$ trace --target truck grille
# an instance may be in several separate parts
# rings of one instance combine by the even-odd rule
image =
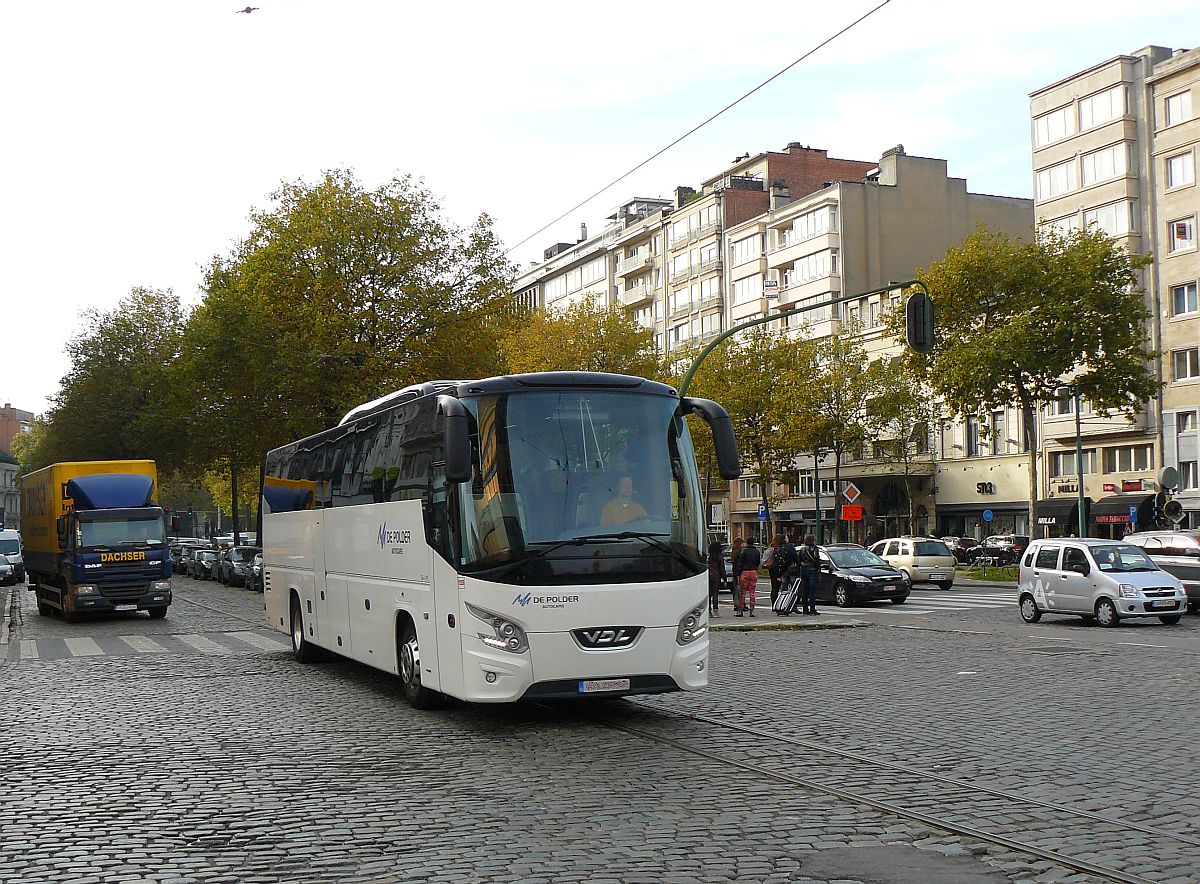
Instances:
[[[98,584],[101,594],[107,598],[115,598],[138,597],[149,591],[149,581],[127,581],[109,582]]]

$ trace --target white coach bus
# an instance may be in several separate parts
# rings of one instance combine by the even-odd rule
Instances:
[[[479,703],[592,695],[611,696],[697,689],[707,686],[708,624],[705,523],[696,464],[684,416],[696,412],[711,428],[719,473],[728,480],[739,476],[737,447],[727,412],[710,400],[682,398],[670,387],[640,378],[600,373],[555,372],[415,385],[353,410],[334,428],[268,453],[262,485],[264,587],[268,625],[291,635],[295,659],[308,663],[326,649],[399,675],[407,699],[417,707],[434,706],[444,694]]]

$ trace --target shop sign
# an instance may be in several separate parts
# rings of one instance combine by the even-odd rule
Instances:
[[[1117,514],[1115,515],[1097,515],[1094,520],[1099,524],[1122,524],[1131,522],[1128,514]]]
[[[1117,492],[1117,485],[1114,483],[1103,483],[1103,491],[1107,493],[1113,493]]]
[[[863,507],[860,505],[854,505],[846,504],[841,506],[841,518],[845,521],[863,521]]]
[[[1037,519],[1037,525],[1051,526],[1059,524],[1056,516],[1039,516]]]
[[[1139,479],[1137,480],[1122,480],[1121,492],[1138,492],[1143,490],[1143,481]]]
[[[1062,494],[1074,494],[1078,493],[1078,484],[1064,484],[1056,486],[1056,492]]]

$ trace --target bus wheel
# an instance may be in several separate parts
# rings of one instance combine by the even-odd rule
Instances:
[[[320,657],[320,649],[308,641],[305,635],[303,615],[299,599],[293,596],[291,607],[291,631],[293,655],[296,661],[303,663],[310,663],[317,662]]]
[[[403,692],[407,701],[416,709],[432,709],[440,705],[441,694],[425,687],[421,684],[421,673],[420,652],[414,624],[406,619],[400,631],[398,652],[399,662],[398,668]]]

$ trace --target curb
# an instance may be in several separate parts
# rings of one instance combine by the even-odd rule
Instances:
[[[11,630],[12,615],[16,604],[17,596],[17,585],[9,588],[3,598],[3,609],[0,613],[0,646],[5,646],[9,643]]]
[[[758,624],[730,624],[713,625],[710,620],[709,631],[726,632],[789,631],[824,630],[869,627],[877,626],[873,622],[862,621],[829,622],[823,623],[792,623],[778,622]]]

